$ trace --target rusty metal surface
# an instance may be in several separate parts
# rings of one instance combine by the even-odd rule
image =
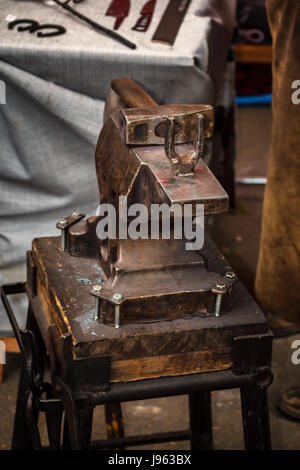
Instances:
[[[150,213],[152,204],[179,204],[181,208],[190,203],[194,216],[197,204],[203,204],[205,214],[213,214],[226,211],[228,207],[228,196],[216,179],[199,156],[199,152],[186,142],[196,137],[200,150],[203,144],[200,137],[211,136],[213,131],[213,109],[208,105],[186,105],[158,106],[147,94],[131,81],[119,79],[112,83],[113,92],[120,98],[114,102],[126,106],[140,106],[135,108],[116,110],[109,116],[110,109],[106,109],[106,122],[100,134],[96,150],[96,166],[100,195],[100,203],[111,203],[119,214],[120,197],[129,206],[136,203],[143,203]],[[171,227],[170,240],[160,240],[147,239],[127,240],[111,238],[104,240],[95,240],[95,219],[93,223],[81,221],[70,229],[68,240],[69,254],[77,256],[94,256],[95,250],[87,247],[96,247],[101,267],[105,275],[102,292],[98,293],[102,300],[99,315],[102,322],[119,327],[119,316],[122,323],[145,321],[155,321],[182,317],[187,314],[213,311],[214,296],[210,289],[218,282],[218,275],[205,269],[203,257],[195,252],[186,252],[184,239],[176,241]],[[140,122],[148,127],[148,133],[143,142],[148,145],[137,145],[133,137]],[[115,292],[122,294],[124,301],[117,309],[111,299]],[[201,136],[197,134],[196,118],[201,111]],[[173,123],[170,143],[167,133],[166,119]],[[178,160],[180,170],[176,171],[174,154]],[[180,171],[190,174],[179,175]],[[149,145],[153,142],[161,145]],[[128,140],[136,145],[128,144]]]
[[[212,137],[214,125],[214,115],[213,108],[208,105],[164,105],[155,107],[122,109],[120,118],[121,128],[123,132],[122,136],[127,144],[132,145],[164,145],[164,139],[166,131],[166,120],[172,118],[176,120],[177,127],[175,134],[175,143],[184,143],[193,141],[196,124],[196,114],[201,113],[204,117],[204,136],[207,138]]]
[[[92,258],[72,257],[67,253],[61,251],[59,237],[35,239],[33,246],[33,257],[37,267],[37,280],[41,278],[42,273],[46,274],[47,283],[51,286],[50,294],[51,302],[44,311],[44,315],[50,315],[47,321],[51,323],[55,323],[62,332],[69,332],[72,336],[75,355],[84,356],[91,354],[109,355],[113,360],[130,359],[168,354],[171,350],[174,354],[211,348],[231,348],[232,337],[244,334],[254,334],[263,332],[267,328],[264,316],[251,299],[245,288],[238,282],[233,291],[232,304],[232,309],[226,312],[219,318],[215,318],[213,313],[203,312],[199,314],[186,315],[172,320],[165,318],[162,314],[161,321],[149,322],[142,322],[136,321],[123,324],[117,329],[103,323],[94,321],[94,298],[89,293],[93,285],[101,283],[105,286],[106,277],[99,264]],[[226,263],[216,256],[217,252],[213,243],[207,238],[203,253],[209,271],[223,273],[230,268]],[[43,299],[44,288],[38,280],[38,298]]]

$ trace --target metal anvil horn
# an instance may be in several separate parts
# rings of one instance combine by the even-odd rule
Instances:
[[[228,196],[201,158],[204,138],[213,136],[213,108],[206,105],[169,105],[159,106],[140,88],[133,82],[127,79],[116,79],[112,83],[104,114],[104,125],[100,134],[96,150],[96,168],[100,194],[100,204],[109,203],[114,206],[118,219],[124,203],[128,207],[137,203],[143,204],[150,214],[152,204],[182,207],[189,203],[195,215],[197,203],[203,205],[205,214],[218,214],[228,209]],[[181,317],[191,314],[202,314],[214,308],[215,295],[212,291],[221,275],[207,270],[205,257],[202,251],[186,250],[186,240],[174,237],[174,218],[170,222],[170,239],[162,237],[161,224],[159,239],[130,239],[117,232],[116,236],[101,240],[95,238],[95,227],[98,219],[94,217],[79,222],[69,228],[68,252],[76,256],[97,256],[105,275],[100,288],[89,292],[100,300],[99,315],[103,323],[121,325],[131,322],[149,321]]]

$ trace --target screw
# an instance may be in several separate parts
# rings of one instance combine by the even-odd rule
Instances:
[[[173,158],[172,161],[173,164],[177,165],[178,163],[178,159]]]
[[[101,299],[99,297],[95,297],[95,303],[94,320],[97,321],[98,321],[100,317],[100,303]],[[102,290],[102,286],[98,285],[96,285],[92,287],[95,292],[100,292]]]
[[[72,214],[73,217],[78,217],[80,214],[80,212],[78,211],[74,211]]]
[[[120,326],[120,307],[119,305],[115,305],[115,328],[119,328]]]
[[[217,294],[216,298],[215,311],[215,317],[220,317],[220,313],[222,298],[222,294]]]
[[[61,245],[62,251],[65,251],[66,250],[67,240],[66,235],[66,231],[67,230],[63,229],[61,231]]]
[[[115,328],[119,328],[120,326],[120,307],[119,305],[115,305]],[[123,297],[122,294],[116,293],[112,295],[113,300],[119,301],[122,300]]]
[[[60,225],[65,226],[67,225],[67,220],[65,219],[61,219],[59,222]]]

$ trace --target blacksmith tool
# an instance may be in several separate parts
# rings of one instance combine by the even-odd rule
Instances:
[[[184,19],[186,13],[190,4],[190,0],[170,0],[167,7],[155,32],[152,38],[152,41],[172,45],[174,44],[177,34]]]
[[[132,49],[136,49],[136,44],[128,40],[119,34],[103,26],[96,22],[92,19],[80,13],[69,5],[70,0],[65,0],[64,2],[57,0],[53,0],[55,3],[63,8],[73,15],[84,21],[95,29],[118,41],[124,45]]]
[[[140,16],[135,25],[132,29],[133,30],[141,32],[145,32],[148,30],[154,11],[156,0],[150,0],[145,3],[140,13],[141,16]]]
[[[202,160],[204,140],[213,135],[214,113],[210,105],[158,105],[132,81],[125,79],[113,80],[104,115],[105,122],[98,141],[96,152],[96,168],[100,193],[100,204],[109,203],[114,207],[117,215],[121,217],[122,207],[143,204],[150,212],[152,204],[177,205],[182,208],[190,203],[194,214],[198,203],[203,205],[205,214],[215,214],[226,211],[228,207],[228,196]],[[215,314],[216,297],[220,305],[220,295],[229,296],[231,289],[228,278],[221,293],[216,285],[223,283],[222,275],[206,270],[206,262],[201,252],[185,250],[185,239],[176,239],[174,232],[174,219],[172,214],[170,239],[163,239],[160,229],[159,239],[128,239],[119,234],[101,240],[96,236],[98,223],[104,217],[98,216],[73,222],[70,227],[58,225],[66,238],[62,246],[71,257],[91,257],[98,261],[104,274],[103,281],[90,289],[90,294],[98,299],[94,318],[101,322],[120,328],[127,323],[185,317],[191,314]],[[89,272],[84,272],[84,278],[89,278]],[[221,311],[217,305],[217,316]]]
[[[109,7],[106,12],[106,16],[111,16],[116,18],[116,20],[114,26],[114,30],[118,30],[120,26],[124,20],[126,16],[128,16],[130,8],[130,1],[128,0],[112,0],[112,1]]]

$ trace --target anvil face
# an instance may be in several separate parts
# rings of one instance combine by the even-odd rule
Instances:
[[[140,161],[141,165],[147,165],[154,176],[156,181],[161,187],[165,195],[165,199],[170,205],[175,203],[182,204],[190,203],[195,204],[203,204],[205,209],[205,214],[214,214],[228,211],[228,195],[209,169],[202,159],[199,160],[193,174],[181,176],[175,176],[166,157],[165,156],[163,150],[160,146],[148,146],[146,147],[134,147],[132,150]],[[182,152],[185,153],[189,150],[190,146],[186,144],[181,144],[176,146],[178,153]]]
[[[164,151],[164,147],[160,145],[142,146],[128,146],[121,137],[123,131],[118,112],[115,112],[106,122],[100,135],[96,152],[96,162],[101,200],[108,200],[111,190],[115,196],[112,204],[117,204],[118,196],[126,196],[129,204],[142,203],[149,209],[151,204],[159,204],[166,203],[170,205],[174,203],[183,204],[203,204],[205,214],[215,214],[224,212],[228,210],[228,195],[212,173],[200,158],[193,174],[181,176],[176,176]],[[186,154],[192,146],[188,144],[179,144],[175,146],[178,154]],[[111,186],[109,190],[107,185]]]

